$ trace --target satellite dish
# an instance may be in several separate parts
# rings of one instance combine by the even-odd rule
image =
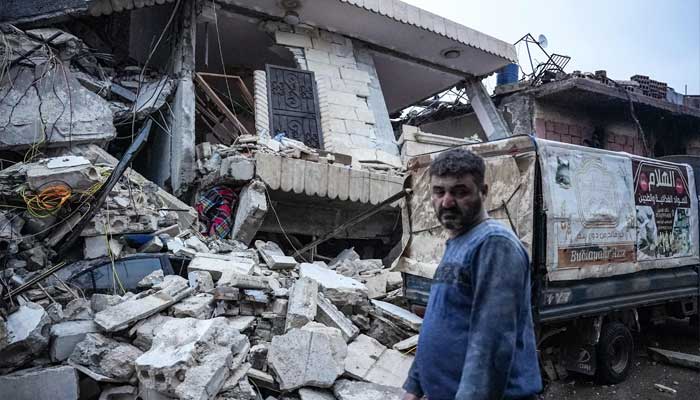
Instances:
[[[545,35],[541,34],[540,34],[537,41],[539,45],[543,48],[546,48],[548,44],[548,41]]]

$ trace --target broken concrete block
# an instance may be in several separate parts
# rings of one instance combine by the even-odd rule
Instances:
[[[399,289],[403,286],[403,277],[401,272],[392,272],[387,272],[387,279],[386,288],[387,292]]]
[[[52,361],[59,362],[68,359],[76,346],[80,342],[85,338],[86,334],[98,332],[98,326],[92,321],[66,321],[52,326],[50,332],[51,345],[50,348],[50,356]]]
[[[371,383],[361,382],[357,382],[346,380],[339,380],[334,384],[333,391],[337,400],[400,400],[404,391],[400,388],[387,386]]]
[[[79,396],[79,388],[78,375],[75,369],[69,366],[58,366],[60,367],[42,368],[35,368],[17,371],[7,375],[0,376],[0,398],[11,400],[54,400],[59,399],[64,400],[78,400]]]
[[[317,311],[318,283],[312,279],[306,278],[300,278],[293,285],[289,295],[289,301],[287,306],[287,310],[285,326],[285,332],[293,328],[300,328],[315,318]]]
[[[383,267],[382,261],[379,259],[355,260],[348,260],[346,259],[336,266],[335,270],[340,274],[350,277],[356,277],[362,274],[381,270]]]
[[[90,301],[93,313],[97,313],[107,308],[118,304],[123,301],[122,297],[117,295],[99,294],[93,294]]]
[[[251,180],[255,177],[255,161],[250,158],[242,156],[232,156],[222,159],[220,173],[221,178],[227,178],[231,179],[236,183],[247,182]]]
[[[235,356],[248,347],[248,339],[229,326],[225,318],[217,318],[206,320],[184,318],[169,320],[158,330],[151,349],[136,360],[136,367],[141,385],[168,396],[189,400],[212,399],[219,391],[230,374],[229,366]]]
[[[344,371],[344,362],[347,352],[347,346],[339,331],[331,328],[325,328],[325,331],[300,329],[293,329],[283,335],[273,337],[268,353],[268,365],[275,374],[281,390],[291,390],[306,386],[326,388],[331,387],[335,381]],[[336,331],[330,335],[327,330]]]
[[[157,330],[168,321],[174,319],[173,317],[156,314],[146,319],[139,321],[134,327],[130,329],[129,334],[130,337],[135,337],[132,344],[143,351],[147,351],[151,348],[154,337],[155,338]]]
[[[191,236],[185,240],[184,243],[186,246],[194,250],[195,252],[200,253],[209,253],[209,249],[207,245],[202,242],[197,236]]]
[[[0,348],[0,367],[18,367],[25,364],[45,350],[49,342],[49,328],[50,318],[43,308],[39,305],[34,303],[26,303],[20,306],[18,310],[8,316],[6,323],[7,337],[5,346]]]
[[[87,333],[84,340],[77,344],[69,358],[70,362],[83,366],[96,373],[113,379],[117,381],[128,382],[131,378],[135,371],[134,367],[134,363],[137,358],[143,354],[141,350],[131,344],[119,342],[113,339],[108,338],[98,333]]]
[[[30,271],[37,271],[42,269],[49,265],[49,258],[43,246],[37,246],[20,253],[20,255],[26,262],[26,269]]]
[[[93,315],[91,301],[85,299],[79,298],[73,300],[68,303],[63,311],[65,321],[66,320],[72,321],[77,320],[93,320]]]
[[[158,269],[145,276],[142,280],[137,283],[137,287],[142,288],[150,288],[157,284],[159,284],[163,282],[165,276],[162,269]]]
[[[239,317],[227,318],[229,325],[234,329],[240,332],[242,332],[251,328],[256,319],[252,316],[237,316]]]
[[[46,158],[37,162],[26,165],[26,181],[30,190],[37,192],[56,184],[68,186],[74,192],[79,192],[86,191],[102,180],[99,172],[86,158],[77,156],[66,156],[62,157]]]
[[[418,343],[419,335],[417,334],[395,344],[392,348],[395,350],[403,352],[416,348]]]
[[[191,294],[193,290],[189,288],[187,280],[179,276],[173,275],[168,275],[161,284],[153,287],[158,291],[150,295],[143,297],[125,301],[119,304],[108,308],[96,314],[94,319],[96,324],[100,326],[104,331],[110,332],[119,331],[140,320],[146,318],[167,308]]]
[[[153,236],[150,240],[141,246],[138,250],[139,253],[155,253],[159,252],[163,249],[164,245],[163,241],[157,236]],[[177,228],[177,225],[172,225],[176,228]]]
[[[240,274],[235,272],[227,274],[218,280],[217,286],[227,286],[242,289],[248,289],[261,290],[270,288],[268,282],[267,278],[256,276]]]
[[[100,236],[89,236],[84,238],[84,250],[83,254],[85,259],[94,259],[104,257],[108,257],[111,251],[112,257],[118,258],[120,255],[124,245],[116,239],[108,239],[106,235]]]
[[[220,280],[223,276],[226,281],[230,280],[230,275],[234,273],[245,275],[249,275],[252,271],[256,264],[254,261],[247,257],[242,257],[234,253],[230,254],[215,254],[197,253],[188,266],[188,273],[194,271],[204,271],[210,273],[214,282]]]
[[[301,400],[336,400],[334,395],[332,391],[328,390],[317,389],[309,388],[301,388],[298,392]]]
[[[134,386],[125,385],[121,386],[108,387],[101,391],[100,396],[98,400],[137,400],[138,388]]]
[[[328,265],[330,269],[334,269],[344,261],[349,260],[349,261],[360,260],[360,255],[355,252],[353,247],[342,251],[332,260],[330,261]]]
[[[326,297],[328,299],[336,305],[342,305],[349,304],[354,305],[366,302],[368,290],[366,286],[354,279],[343,276],[319,264],[302,263],[300,266],[300,277],[306,277],[318,282],[319,287]]]
[[[251,181],[241,192],[234,220],[234,225],[231,232],[231,238],[242,242],[247,245],[251,242],[261,225],[267,212],[267,202],[264,183],[257,181]]]
[[[387,288],[388,272],[376,274],[361,278],[368,289],[368,296],[370,299],[374,299],[386,296],[387,292]]]
[[[190,287],[196,292],[209,292],[214,289],[214,285],[212,277],[210,273],[205,271],[192,271],[188,273],[188,279]]]
[[[267,371],[267,359],[268,347],[265,343],[261,343],[251,347],[250,352],[248,357],[251,367],[263,371]]]
[[[361,334],[352,342],[348,346],[348,352],[345,361],[345,373],[351,377],[360,380],[364,380],[369,371],[386,349],[387,348],[376,340],[366,335]]]
[[[315,320],[322,323],[327,326],[335,328],[339,330],[347,343],[352,340],[359,334],[359,329],[340,311],[320,292],[317,297],[317,310]]]
[[[275,243],[270,241],[271,242],[256,241],[255,245],[264,261],[270,269],[274,270],[295,268],[298,264],[294,258],[285,255],[279,246]]]
[[[213,295],[204,293],[186,298],[170,308],[171,313],[174,317],[179,318],[190,317],[198,319],[206,319],[210,317],[213,310],[212,304],[213,302]]]
[[[400,325],[401,326],[411,329],[417,332],[419,331],[423,321],[423,319],[409,311],[390,303],[376,300],[372,300],[372,303],[381,314]]]

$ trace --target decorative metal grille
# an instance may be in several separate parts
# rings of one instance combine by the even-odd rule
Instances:
[[[275,66],[267,65],[268,97],[270,123],[272,136],[285,132],[288,138],[301,141],[311,147],[320,149],[323,145],[317,94],[314,76],[314,72]]]

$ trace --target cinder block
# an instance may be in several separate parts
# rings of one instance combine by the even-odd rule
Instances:
[[[278,31],[275,34],[275,40],[277,44],[286,46],[295,47],[309,48],[313,47],[312,40],[309,36],[294,33]]]

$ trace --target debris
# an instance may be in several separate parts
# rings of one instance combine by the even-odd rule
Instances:
[[[303,329],[293,329],[283,335],[273,337],[268,353],[268,365],[274,373],[281,390],[291,390],[305,386],[311,386],[323,388],[331,387],[335,381],[344,371],[344,362],[347,352],[347,346],[339,331],[332,328],[327,328],[323,331]]]
[[[104,235],[99,236],[90,236],[84,238],[84,259],[93,259],[111,256],[118,259],[124,246],[117,239],[109,239]]]
[[[330,261],[328,265],[330,269],[334,269],[338,266],[345,261],[351,261],[360,260],[360,255],[355,252],[353,247],[342,251],[331,261]]]
[[[93,318],[92,306],[91,302],[85,299],[79,298],[71,301],[67,304],[63,311],[64,319],[68,321],[87,320],[92,320]]]
[[[648,350],[652,353],[652,357],[657,360],[663,361],[663,362],[688,368],[700,370],[700,356],[691,354],[672,351],[653,347],[649,347]]]
[[[157,284],[161,284],[165,277],[164,273],[162,269],[158,269],[145,276],[142,280],[137,283],[137,287],[142,288],[150,288]]]
[[[414,349],[417,347],[419,336],[418,334],[415,335],[410,337],[400,342],[396,343],[393,347],[394,350],[397,350],[402,352],[415,350]]]
[[[125,385],[123,386],[107,387],[101,391],[100,396],[98,400],[124,400],[137,399],[136,395],[138,394],[138,388],[131,386]]]
[[[321,293],[319,293],[317,299],[317,310],[315,320],[322,323],[327,326],[337,328],[341,333],[346,341],[348,342],[354,339],[359,333],[359,329],[341,312]]]
[[[365,285],[353,279],[341,275],[329,269],[324,265],[305,263],[300,264],[300,277],[306,277],[318,282],[321,292],[332,302],[337,305],[349,304],[354,305],[366,302],[367,296],[367,289]]]
[[[388,349],[376,340],[366,335],[360,335],[353,342],[348,345],[348,355],[345,361],[345,370],[347,375],[356,379],[397,387],[401,387],[405,381],[413,361],[413,357],[403,355],[399,351]]]
[[[332,391],[326,390],[317,389],[309,388],[300,388],[299,391],[299,395],[301,400],[335,400],[335,398]]]
[[[355,382],[347,380],[339,380],[334,384],[333,391],[337,400],[399,400],[403,394],[403,389],[371,383]]]
[[[95,316],[95,323],[108,332],[112,332],[121,330],[138,321],[165,309],[191,294],[192,290],[185,279],[178,276],[170,275],[165,277],[164,281],[159,285],[153,288],[159,290],[151,295],[128,300],[99,312]]]
[[[78,375],[74,367],[66,366],[59,366],[48,368],[35,368],[17,371],[7,375],[0,375],[0,392],[4,399],[21,400],[53,400],[57,399],[66,400],[78,400],[79,396],[79,390]]]
[[[255,262],[249,258],[241,256],[236,253],[226,254],[207,254],[197,253],[188,266],[188,273],[194,271],[204,271],[210,273],[212,278],[215,282],[221,279],[225,282],[230,282],[233,274],[249,275],[255,266]]]
[[[295,268],[298,264],[294,258],[285,255],[280,247],[274,242],[255,241],[255,246],[258,250],[263,260],[271,270]]]
[[[199,320],[190,318],[168,320],[157,332],[151,349],[136,360],[136,367],[140,384],[161,394],[182,399],[209,399],[215,397],[230,374],[229,366],[234,356],[240,353],[248,344],[248,339],[228,325],[225,318],[216,318],[208,320]]]
[[[136,347],[127,343],[122,343],[97,333],[87,333],[84,340],[77,344],[69,359],[72,364],[82,366],[95,373],[112,379],[113,381],[122,382],[128,382],[131,378],[135,371],[134,364],[135,360],[142,354],[142,351]]]
[[[677,393],[677,390],[657,383],[653,385],[658,391],[668,393],[674,395],[678,394]]]
[[[205,319],[209,318],[213,310],[211,306],[213,299],[213,295],[205,293],[201,293],[187,298],[172,306],[170,310],[173,316],[177,318],[182,318],[189,317],[197,319]]]
[[[267,201],[264,183],[257,181],[251,181],[241,192],[240,198],[234,220],[234,224],[231,233],[231,237],[246,244],[250,243],[260,227],[267,212]]]
[[[308,278],[301,278],[294,283],[290,292],[285,324],[285,331],[295,328],[300,328],[314,320],[317,313],[317,305],[318,283]]]
[[[67,360],[73,351],[77,344],[84,340],[85,336],[89,333],[94,333],[98,332],[98,328],[93,321],[68,321],[53,325],[50,331],[51,346],[50,349],[50,356],[52,361],[57,362]]]
[[[25,303],[15,312],[9,315],[6,322],[7,337],[9,338],[4,346],[0,347],[0,367],[9,367],[16,368],[26,364],[34,357],[39,354],[47,348],[49,342],[48,331],[45,327],[50,323],[50,319],[48,315],[40,305],[33,303]]]
[[[376,300],[372,300],[372,303],[380,313],[395,322],[401,326],[419,332],[423,319],[419,317],[411,312],[390,303]]]
[[[214,285],[213,281],[212,276],[209,272],[203,271],[190,271],[188,275],[189,286],[196,292],[209,292],[214,289]]]

